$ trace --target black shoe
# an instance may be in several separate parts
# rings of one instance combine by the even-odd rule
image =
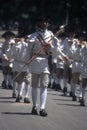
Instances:
[[[78,102],[81,102],[82,98],[83,97],[79,97],[78,100]]]
[[[73,92],[70,92],[69,95],[71,98],[73,96]]]
[[[24,98],[24,103],[30,103],[30,102],[29,98]]]
[[[16,102],[20,102],[20,101],[22,98],[22,96],[17,96],[16,101]]]
[[[41,109],[43,110],[40,110],[40,116],[43,116],[44,117],[48,115],[45,109]]]
[[[62,90],[60,84],[56,84],[56,91],[61,90]]]
[[[80,106],[85,106],[85,102],[84,99],[81,99],[80,102]]]
[[[3,80],[2,83],[2,88],[7,89],[7,86],[5,80]]]
[[[16,93],[13,92],[12,97],[12,98],[16,98]]]
[[[11,91],[13,89],[12,85],[8,85],[8,87]]]
[[[77,101],[77,100],[75,95],[72,96],[72,101]]]
[[[57,83],[53,82],[52,87],[52,89],[56,89],[56,84]]]
[[[51,82],[49,82],[48,87],[49,89],[51,86]]]
[[[63,90],[64,95],[66,96],[67,94],[67,87],[64,87]]]
[[[37,108],[36,106],[33,106],[31,113],[33,115],[38,115]]]

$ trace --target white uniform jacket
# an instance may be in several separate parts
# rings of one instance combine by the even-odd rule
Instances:
[[[50,41],[51,42],[51,46],[49,50],[50,53],[51,51],[53,55],[57,55],[60,54],[64,56],[65,56],[61,51],[58,45],[58,40],[55,36],[51,41],[49,40],[53,37],[53,33],[51,31],[47,30],[43,31],[38,31],[28,36],[27,42],[28,41],[30,43],[31,43],[30,49],[32,54],[32,56],[37,53],[38,50],[41,49],[42,46],[40,41],[39,41],[37,37],[38,37],[39,33],[41,35],[45,42],[45,44]],[[43,49],[40,54],[34,59],[30,65],[30,69],[31,73],[35,73],[39,74],[44,73],[48,73],[49,75],[50,71],[49,73],[48,59],[48,55],[46,55],[46,54]]]
[[[82,54],[81,49],[82,47],[77,44],[78,43],[73,43],[72,48],[72,57],[73,61],[72,66],[72,70],[73,74],[75,72],[80,72],[81,74],[82,69],[82,65],[81,54],[82,56],[81,52]]]
[[[82,48],[82,58],[81,58],[83,65],[81,73],[82,77],[83,78],[87,78],[87,47],[83,47],[85,48]]]
[[[9,66],[10,65],[10,61],[5,59],[6,56],[7,58],[7,55],[6,55],[9,44],[9,40],[10,41],[9,39],[7,42],[6,40],[3,44],[2,49],[2,65],[5,66]]]
[[[22,72],[29,72],[29,65],[25,65],[30,59],[30,53],[29,48],[29,44],[24,41],[25,42],[18,42],[13,45],[9,48],[8,49],[7,54],[10,59],[14,59],[13,64],[13,71]]]

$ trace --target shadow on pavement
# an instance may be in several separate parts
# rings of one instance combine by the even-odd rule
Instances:
[[[12,97],[0,97],[0,99],[12,99]]]
[[[84,107],[82,108],[87,108],[87,106],[81,106],[78,104],[69,104],[65,103],[67,104],[62,103],[64,104],[60,103],[56,103],[56,105],[64,105],[69,106],[80,107],[78,108],[82,107],[80,108]]]
[[[0,101],[0,103],[15,103],[15,101]]]
[[[3,112],[0,114],[5,114],[9,115],[7,114],[12,115],[33,115],[31,113],[27,113],[17,112]],[[37,114],[36,116],[38,116]]]
[[[51,99],[53,100],[64,101],[70,101],[72,100],[66,99]]]

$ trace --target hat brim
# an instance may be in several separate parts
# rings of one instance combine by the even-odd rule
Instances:
[[[6,31],[6,32],[2,34],[2,38],[6,38],[8,36],[15,37],[15,34],[14,33],[10,31]]]

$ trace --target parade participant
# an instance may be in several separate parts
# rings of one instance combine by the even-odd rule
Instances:
[[[85,106],[85,90],[87,86],[87,42],[86,40],[85,45],[82,49],[82,58],[81,59],[83,63],[82,72],[81,70],[82,83],[82,96],[80,98],[80,104],[81,106]]]
[[[79,31],[78,35],[78,39],[74,41],[74,43],[72,45],[72,57],[73,61],[72,66],[72,75],[73,89],[73,93],[72,100],[75,101],[77,100],[76,93],[76,86],[78,86],[79,84],[80,90],[81,92],[81,80],[80,79],[82,68],[83,62],[82,64],[81,57],[82,54],[81,53],[82,46],[82,42],[84,38],[84,36],[82,32],[80,33]]]
[[[73,42],[72,42],[68,42],[71,40],[72,41],[72,40],[74,37],[74,33],[72,29],[72,28],[66,32],[65,33],[66,37],[63,37],[62,41],[62,45],[61,45],[63,53],[65,53],[70,59],[68,62],[66,59],[66,61],[62,58],[63,59],[63,63],[61,64],[65,65],[62,67],[64,67],[63,76],[63,82],[64,86],[63,89],[63,93],[66,97],[67,93],[67,89],[69,77],[72,75],[70,75],[71,67],[70,69],[71,59],[72,51],[71,46]],[[71,87],[71,83],[70,81],[70,85]]]
[[[16,98],[16,102],[20,102],[23,96],[23,90],[25,89],[24,103],[30,103],[30,96],[29,98],[30,89],[31,75],[29,71],[29,66],[27,65],[24,67],[23,67],[28,60],[29,60],[30,56],[30,52],[28,46],[29,44],[25,42],[25,40],[23,36],[21,38],[17,39],[15,39],[16,44],[15,42],[13,45],[13,42],[11,48],[8,48],[7,53],[7,54],[10,59],[14,59],[13,64],[13,80],[16,84],[17,81],[18,91],[18,96]],[[16,77],[16,76],[20,71],[21,73],[20,75]],[[13,89],[13,95],[14,93],[15,89],[14,91]]]
[[[7,49],[9,46],[10,41],[15,37],[15,34],[14,33],[10,31],[6,31],[2,36],[5,40],[4,44],[3,42],[2,51],[2,67],[4,79],[2,83],[2,87],[12,89],[12,64],[11,60],[9,60],[6,54],[7,50]]]
[[[50,76],[50,80],[51,86],[50,87],[55,90],[58,90],[56,89],[58,85],[57,84],[57,80],[56,71],[57,67],[56,69],[57,60],[57,56],[52,55],[52,60],[51,58],[52,63],[52,65],[51,63],[52,68],[50,72],[51,72]]]
[[[64,78],[64,67],[65,59],[62,59],[64,58],[60,55],[57,56],[56,70],[57,81],[56,86],[56,90],[62,90],[61,84],[61,80],[65,79]],[[59,42],[59,48],[60,46],[62,53],[64,48],[64,47],[67,41],[66,37],[67,39],[67,34],[64,32],[63,32],[58,35],[58,39],[60,39]],[[64,83],[63,86],[66,86]],[[64,93],[65,95],[65,92]]]
[[[32,97],[33,105],[31,113],[35,115],[39,114],[38,113],[37,108],[37,99],[38,91],[38,87],[40,87],[40,112],[39,110],[40,116],[47,116],[47,113],[45,109],[47,97],[47,89],[49,82],[49,74],[50,74],[49,70],[48,61],[49,51],[53,53],[54,51],[54,55],[58,54],[57,55],[61,53],[61,54],[65,56],[58,47],[57,42],[58,42],[56,37],[54,37],[51,41],[49,40],[53,37],[53,33],[52,32],[48,30],[49,23],[47,18],[45,17],[40,18],[42,17],[40,17],[37,22],[37,26],[38,28],[35,33],[29,35],[28,38],[28,42],[31,43],[31,49],[32,55],[35,55],[38,50],[42,47],[44,47],[44,48],[41,52],[36,58],[37,59],[34,59],[30,65],[30,70],[32,74],[32,85],[31,83],[32,89]],[[37,36],[41,36],[42,38],[42,40],[39,40],[41,39]],[[44,41],[42,45],[42,43],[43,39]],[[55,46],[54,44],[55,42]]]
[[[13,65],[14,59],[11,59],[12,63],[11,62],[10,66],[12,69],[12,85],[13,83],[12,92],[12,98],[16,98],[16,94],[17,86],[17,82],[13,81]],[[6,54],[8,55],[7,52],[8,52],[8,48],[9,48],[10,51],[13,44],[15,44],[15,40],[13,38],[11,41],[10,39],[9,46],[8,46]]]

